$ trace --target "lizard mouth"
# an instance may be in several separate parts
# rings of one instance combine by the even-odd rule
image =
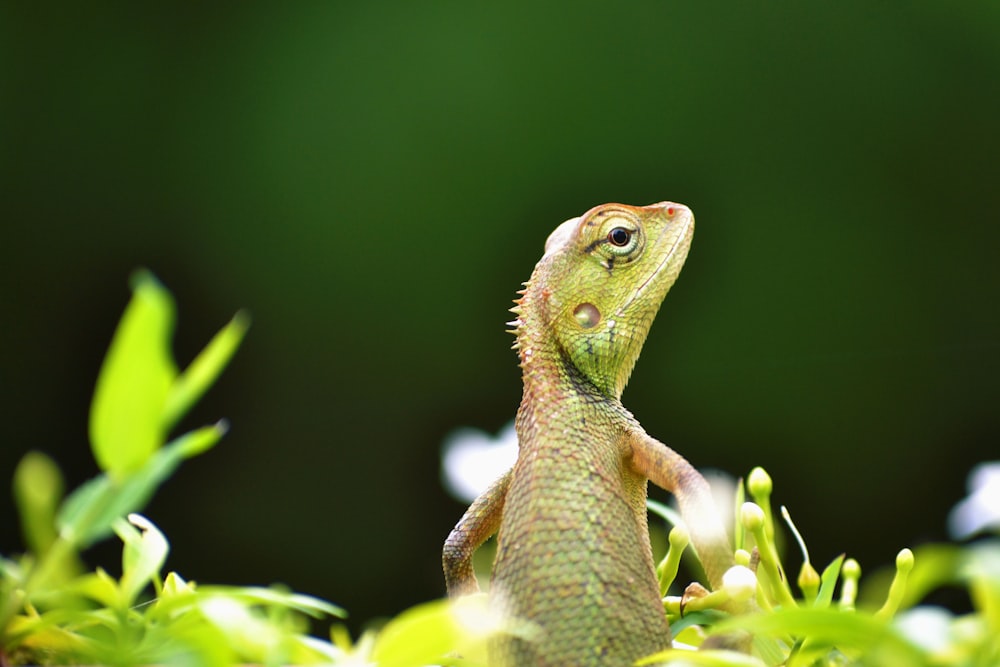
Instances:
[[[689,244],[693,229],[693,220],[688,209],[681,207],[685,213],[680,220],[672,224],[667,224],[657,237],[652,245],[657,246],[669,242],[671,245],[668,251],[664,253],[661,260],[623,305],[621,311],[627,310],[636,301],[640,299],[651,286],[657,284],[660,279],[664,279],[664,272],[668,264],[675,260],[678,252],[682,245]],[[681,230],[676,228],[683,224]],[[674,276],[678,272],[674,271]]]

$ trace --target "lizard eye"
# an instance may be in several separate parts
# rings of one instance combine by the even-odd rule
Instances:
[[[622,227],[616,227],[608,233],[607,240],[613,245],[617,247],[625,247],[631,241],[632,235],[631,231]]]

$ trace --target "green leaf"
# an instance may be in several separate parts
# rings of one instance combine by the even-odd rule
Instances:
[[[199,595],[197,605],[204,618],[220,630],[232,648],[242,656],[251,656],[257,660],[266,660],[276,655],[284,658],[287,651],[282,645],[286,636],[280,629],[269,623],[258,614],[254,614],[250,608],[236,600],[223,595]]]
[[[177,372],[168,349],[174,321],[174,306],[171,296],[148,271],[141,271],[133,277],[133,295],[122,317],[100,371],[91,407],[89,429],[93,453],[100,468],[116,479],[141,467],[162,444],[166,434],[163,413],[168,394]]]
[[[164,580],[162,588],[159,597],[160,600],[178,597],[190,596],[196,592],[196,588],[194,584],[188,582],[175,572],[169,572]]]
[[[5,649],[30,647],[29,655],[53,657],[57,655],[64,660],[69,657],[78,655],[90,643],[88,639],[71,631],[67,627],[84,619],[85,613],[77,610],[59,610],[41,615],[34,614],[14,616],[4,629]]]
[[[774,613],[735,617],[723,622],[712,628],[713,635],[742,630],[770,637],[792,636],[806,639],[812,651],[824,647],[866,656],[866,664],[879,664],[920,665],[925,663],[924,657],[919,649],[908,642],[885,621],[865,613],[847,612],[833,609],[801,608],[777,609]]]
[[[379,634],[372,649],[371,660],[381,667],[416,667],[432,664],[440,664],[447,654],[456,652],[473,661],[485,661],[485,642],[500,626],[484,606],[485,598],[472,597],[456,601],[440,600],[418,605],[403,612],[389,622]]]
[[[639,666],[648,665],[657,665],[667,662],[677,661],[677,664],[694,665],[712,667],[768,667],[765,663],[755,657],[734,651],[713,649],[696,651],[676,649],[668,649],[638,660],[635,664]]]
[[[824,608],[829,607],[832,601],[836,584],[845,558],[845,554],[841,554],[825,568],[821,576],[821,583],[819,591],[813,605],[818,608]]]
[[[36,554],[43,554],[56,538],[55,519],[56,510],[63,493],[63,480],[60,472],[53,460],[41,452],[33,451],[27,453],[20,461],[15,471],[13,483],[13,490],[20,516],[22,528],[26,544],[29,550]]]
[[[715,609],[707,609],[684,614],[680,618],[670,620],[670,627],[672,634],[677,635],[685,629],[692,626],[711,626],[729,617],[728,613]]]
[[[198,593],[192,596],[197,612],[221,633],[221,640],[229,645],[240,661],[272,665],[329,663],[338,652],[329,643],[304,636],[280,614],[266,613],[238,594],[239,589],[233,589],[237,594],[220,589],[207,590],[199,588]],[[277,608],[273,607],[266,612],[279,611],[284,605],[277,603]]]
[[[112,608],[117,608],[122,597],[118,582],[102,568],[98,567],[95,572],[84,575],[76,579],[67,589],[71,592],[83,596],[101,604],[105,607]]]
[[[170,387],[163,413],[163,421],[168,429],[177,423],[214,382],[225,367],[239,346],[250,324],[249,316],[242,310],[222,329],[213,338]]]
[[[343,609],[333,604],[312,596],[279,590],[273,588],[251,587],[202,586],[197,589],[200,594],[220,596],[239,601],[245,604],[281,607],[291,609],[318,618],[328,615],[343,618],[347,615]]]
[[[783,665],[787,659],[786,651],[782,648],[788,644],[781,643],[774,637],[757,634],[753,637],[752,644],[754,650],[767,665],[772,666]]]
[[[215,425],[201,428],[183,435],[158,451],[139,469],[121,479],[116,479],[106,473],[93,478],[76,489],[64,502],[57,516],[57,526],[61,537],[81,549],[109,535],[114,521],[131,513],[140,511],[152,496],[156,489],[176,468],[184,460],[209,449],[222,437],[226,429],[225,423],[221,422]]]
[[[122,562],[122,576],[120,582],[123,608],[134,604],[138,596],[159,573],[169,552],[169,545],[165,537],[152,522],[139,514],[130,514],[127,522],[120,519],[116,520],[113,525],[115,531],[124,543]]]

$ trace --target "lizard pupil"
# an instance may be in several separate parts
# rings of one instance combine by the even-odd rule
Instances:
[[[607,238],[611,244],[617,247],[624,247],[631,241],[631,231],[621,227],[616,227],[610,231]]]

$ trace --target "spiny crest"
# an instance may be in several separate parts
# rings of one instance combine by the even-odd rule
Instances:
[[[511,349],[518,350],[520,346],[519,341],[519,331],[525,324],[522,318],[522,305],[527,289],[527,282],[521,283],[524,287],[516,292],[520,296],[513,300],[514,306],[509,309],[509,312],[513,313],[516,317],[512,320],[505,323],[509,328],[506,332],[515,335],[515,340]]]

